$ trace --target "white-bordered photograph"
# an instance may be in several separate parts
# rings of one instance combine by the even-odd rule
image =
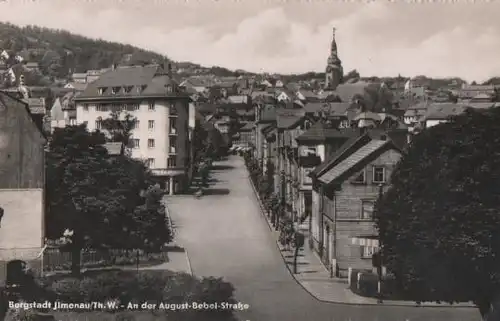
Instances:
[[[126,0],[1,0],[0,5],[0,321],[428,321],[500,321],[500,2],[432,1]]]

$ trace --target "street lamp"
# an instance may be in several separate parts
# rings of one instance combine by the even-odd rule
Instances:
[[[378,280],[378,302],[382,304],[382,294],[381,290],[382,288],[381,284],[382,280],[382,255],[380,252],[380,245],[379,243],[379,248],[376,254],[376,260],[374,260],[376,264]],[[382,199],[383,193],[383,184],[379,184],[378,187],[379,187],[378,192],[378,200]]]

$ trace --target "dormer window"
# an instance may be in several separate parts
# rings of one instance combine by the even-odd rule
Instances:
[[[120,91],[120,87],[112,87],[112,94],[115,95]]]
[[[147,85],[141,85],[141,86],[137,88],[137,92],[140,93],[141,93],[146,89]]]
[[[105,87],[99,87],[98,90],[98,95],[103,95],[106,89]]]
[[[172,93],[173,91],[173,89],[171,85],[166,85],[166,92],[168,93]]]

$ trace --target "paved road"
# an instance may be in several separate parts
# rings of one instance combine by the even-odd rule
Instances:
[[[211,194],[197,200],[189,196],[174,196],[168,198],[168,205],[174,223],[177,227],[177,241],[188,249],[193,274],[200,276],[216,276],[223,277],[235,286],[237,300],[250,305],[250,309],[239,314],[240,320],[259,321],[440,321],[475,321],[481,319],[476,309],[452,308],[383,307],[373,306],[354,306],[319,302],[305,291],[292,277],[285,266],[264,219],[259,212],[258,205],[249,183],[242,159],[232,155],[228,160],[217,163],[218,167],[213,173],[213,178],[218,181],[211,187]]]

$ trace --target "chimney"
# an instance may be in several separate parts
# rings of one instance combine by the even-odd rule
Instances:
[[[170,63],[168,63],[167,68],[167,73],[170,78],[172,78],[172,64]]]

